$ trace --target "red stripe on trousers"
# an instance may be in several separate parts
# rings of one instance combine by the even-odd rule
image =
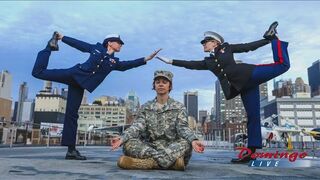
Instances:
[[[279,40],[278,39],[277,44],[278,52],[279,62],[272,63],[268,64],[257,64],[257,66],[271,66],[281,64],[283,64],[283,58],[281,46],[281,41]]]

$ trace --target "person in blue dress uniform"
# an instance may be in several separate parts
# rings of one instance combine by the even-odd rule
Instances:
[[[68,146],[68,150],[64,159],[86,160],[85,156],[81,155],[75,146],[76,142],[78,111],[82,100],[83,94],[85,89],[92,93],[97,88],[111,71],[124,71],[144,65],[156,55],[161,49],[155,51],[150,56],[144,57],[129,61],[121,61],[113,55],[117,52],[120,52],[121,48],[124,43],[118,34],[111,34],[107,36],[102,43],[91,44],[70,37],[64,36],[60,32],[55,32],[45,48],[38,53],[32,72],[33,76],[39,79],[62,83],[68,85],[68,94],[61,145]],[[68,45],[81,51],[90,54],[89,58],[84,63],[80,63],[68,69],[47,69],[50,55],[52,51],[58,51],[59,47],[57,42],[60,40]]]

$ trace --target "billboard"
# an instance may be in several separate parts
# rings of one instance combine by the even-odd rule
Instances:
[[[51,137],[60,137],[62,136],[63,124],[53,123],[45,123],[41,122],[40,128],[41,132],[41,135],[46,136],[47,136],[49,132],[49,136]]]

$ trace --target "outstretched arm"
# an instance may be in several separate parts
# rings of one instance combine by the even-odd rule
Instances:
[[[200,61],[191,61],[179,60],[167,58],[165,57],[158,56],[155,58],[157,58],[162,61],[168,64],[171,64],[175,66],[184,67],[188,69],[203,70],[207,70],[206,64],[204,60]]]
[[[248,43],[236,44],[230,44],[231,51],[235,53],[240,53],[244,52],[253,51],[265,45],[270,43],[270,41],[266,39],[261,39],[263,40],[260,40]]]
[[[154,58],[161,49],[159,49],[153,52],[153,53],[146,57],[137,59],[136,60],[126,61],[120,61],[117,63],[116,70],[123,71],[143,65],[147,63],[147,61],[149,61]]]
[[[63,34],[58,33],[58,39],[63,41],[65,43],[72,47],[73,47],[83,52],[90,52],[92,49],[93,45],[76,39],[69,37],[61,35]]]
[[[145,57],[134,60],[124,61],[119,61],[116,66],[115,70],[122,71],[126,71],[126,70],[141,66],[142,65],[146,64],[146,62],[144,58]]]

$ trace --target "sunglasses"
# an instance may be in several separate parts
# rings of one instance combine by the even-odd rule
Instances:
[[[200,44],[204,45],[208,42],[213,42],[217,43],[216,40],[205,40]]]

